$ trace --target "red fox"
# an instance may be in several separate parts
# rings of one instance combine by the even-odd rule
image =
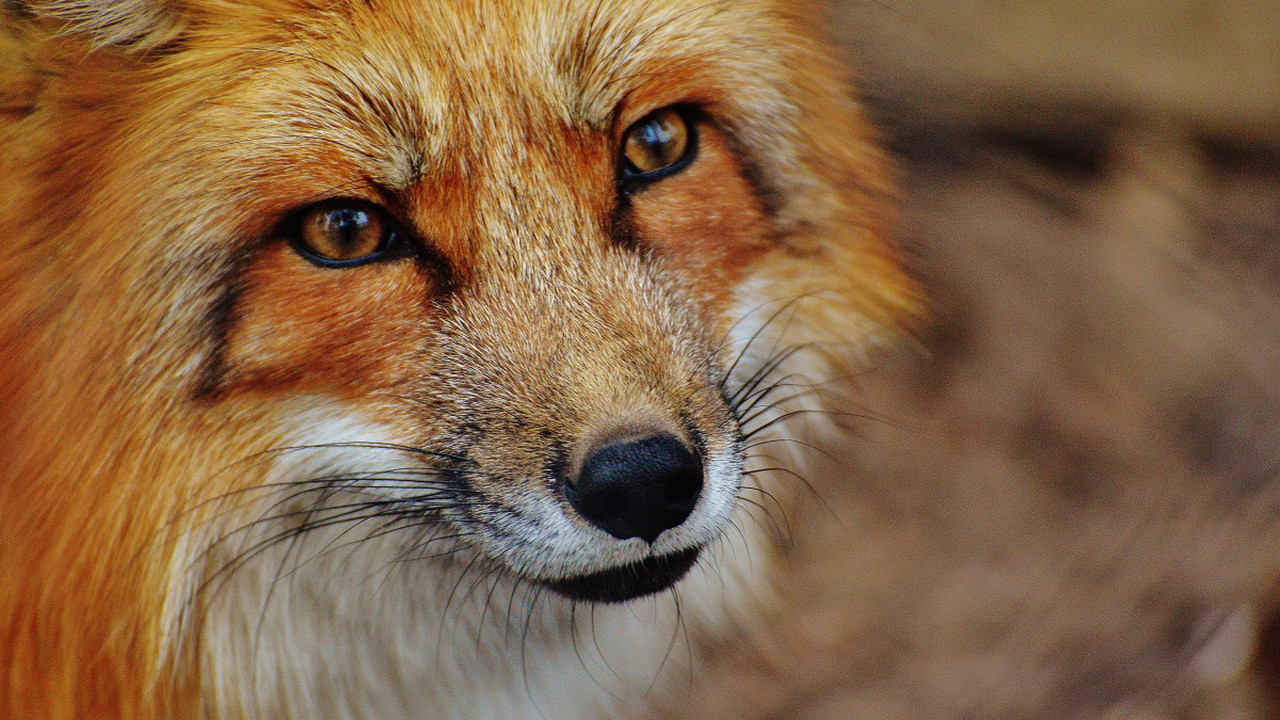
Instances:
[[[689,672],[690,658],[770,602],[771,512],[796,498],[814,454],[796,428],[840,412],[847,378],[919,315],[918,292],[898,267],[891,176],[839,63],[811,31],[817,10],[794,0],[517,0],[512,2],[374,0],[34,0],[0,5],[0,566],[0,718],[606,718]]]

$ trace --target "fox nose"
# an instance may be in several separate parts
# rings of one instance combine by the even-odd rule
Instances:
[[[566,496],[573,508],[589,522],[619,539],[639,537],[651,543],[665,530],[678,526],[689,516],[697,501],[703,485],[703,469],[700,459],[675,438],[667,435],[655,435],[637,440],[608,444],[593,451],[587,458],[577,477],[566,482]]]

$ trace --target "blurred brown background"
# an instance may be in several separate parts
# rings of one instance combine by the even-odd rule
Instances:
[[[905,194],[904,244],[931,297],[936,319],[916,351],[887,361],[860,381],[868,420],[850,425],[859,443],[843,457],[848,483],[816,488],[822,498],[789,518],[795,569],[783,582],[789,599],[766,629],[719,651],[704,680],[670,706],[671,718],[1137,718],[1275,718],[1280,634],[1276,629],[1280,556],[1280,2],[884,0],[850,0],[832,7],[831,32],[860,54],[867,100],[900,161]]]
[[[1013,2],[998,0],[846,0],[832,4],[834,34],[859,52],[873,92],[890,105],[895,113],[910,121],[950,127],[1043,125],[1045,108],[1086,108],[1109,113],[1172,115],[1194,127],[1244,143],[1276,144],[1280,133],[1280,4],[1266,0],[1138,0],[1131,2],[1048,0]]]

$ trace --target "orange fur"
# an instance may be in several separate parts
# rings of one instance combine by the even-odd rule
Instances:
[[[309,2],[305,0],[77,3],[52,0],[0,12],[0,285],[0,718],[190,718],[236,714],[243,690],[248,716],[292,716],[325,700],[271,692],[272,677],[244,689],[226,652],[251,662],[252,647],[213,641],[236,616],[235,603],[209,591],[225,578],[227,545],[264,510],[249,501],[276,481],[263,458],[297,442],[301,420],[333,411],[386,430],[379,440],[425,448],[467,442],[472,461],[513,482],[475,479],[487,498],[539,492],[532,471],[548,458],[544,435],[578,446],[615,428],[683,421],[717,433],[732,423],[688,347],[712,348],[748,310],[800,297],[784,328],[786,345],[814,344],[820,365],[841,374],[916,311],[915,293],[893,262],[891,183],[838,67],[801,27],[805,10],[787,2],[706,3],[699,1]],[[335,271],[309,265],[273,230],[291,211],[329,197],[359,198],[386,207],[433,257]],[[696,164],[634,196],[629,209],[633,248],[620,248],[608,230],[619,205],[615,176],[620,134],[643,114],[673,104],[697,105],[707,116]],[[360,596],[377,591],[340,576],[326,586]],[[334,597],[332,626],[341,628],[346,599]],[[380,678],[362,667],[349,682],[376,685]],[[430,658],[417,672],[430,685]]]

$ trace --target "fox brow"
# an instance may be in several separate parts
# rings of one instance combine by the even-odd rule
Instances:
[[[609,130],[619,106],[636,85],[663,75],[678,75],[691,65],[759,48],[725,35],[724,26],[742,26],[727,16],[742,12],[731,0],[712,0],[673,10],[668,3],[627,0],[597,0],[573,19],[555,15],[510,17],[531,40],[522,58],[528,66],[527,78],[503,78],[512,84],[511,103],[528,111],[535,102],[565,123],[600,132]],[[335,142],[334,131],[344,126],[350,131],[343,145],[391,189],[404,189],[422,179],[450,151],[448,127],[452,103],[469,103],[473,98],[447,86],[459,79],[443,69],[439,78],[403,62],[389,64],[371,56],[351,55],[343,62],[312,44],[321,38],[292,36],[279,46],[250,51],[273,54],[284,60],[311,64],[319,71],[318,82],[296,98],[307,109],[299,117],[313,116],[319,99],[330,110],[323,134]],[[450,17],[440,20],[439,36],[429,42],[457,58],[473,58],[478,45],[491,54],[499,43],[486,43],[484,37],[460,38],[445,31],[467,26],[466,18]],[[421,95],[424,86],[441,90],[435,101]],[[496,67],[512,64],[497,56],[484,59]]]
[[[572,115],[597,130],[608,126],[614,110],[632,87],[643,80],[666,74],[676,74],[687,65],[733,49],[734,44],[725,42],[723,33],[708,32],[721,16],[735,9],[732,0],[712,0],[685,8],[672,9],[666,3],[596,0],[591,11],[583,16],[581,22],[565,28],[552,49],[554,65],[568,93],[567,104]],[[709,45],[708,38],[716,38],[716,42]]]

